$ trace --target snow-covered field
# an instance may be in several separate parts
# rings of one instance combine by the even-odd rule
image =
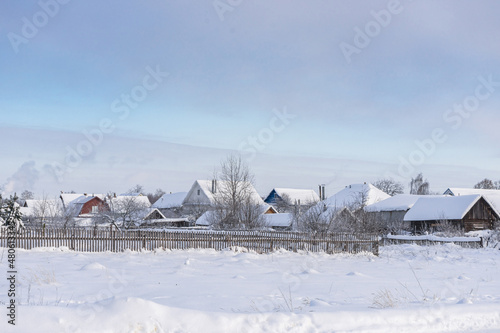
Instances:
[[[423,247],[412,245],[382,246],[379,258],[370,254],[360,255],[277,252],[261,255],[236,249],[219,252],[204,250],[109,253],[78,253],[63,249],[17,250],[18,284],[16,288],[21,306],[17,309],[16,327],[7,324],[7,281],[4,277],[0,283],[0,298],[2,309],[0,332],[466,332],[500,332],[500,251],[492,249],[464,249],[454,245]],[[0,249],[2,270],[7,270],[7,249]]]

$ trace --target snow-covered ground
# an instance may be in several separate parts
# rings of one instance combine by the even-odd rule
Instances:
[[[235,249],[219,252],[204,250],[109,253],[78,253],[63,249],[17,250],[18,285],[17,290],[19,303],[15,328],[7,324],[6,309],[8,282],[5,278],[0,280],[0,300],[2,304],[0,332],[467,332],[500,332],[500,251],[492,249],[466,249],[449,244],[440,246],[424,247],[413,245],[388,246],[381,248],[379,257],[368,254],[361,255],[278,252],[260,255]],[[7,270],[7,250],[0,249],[2,270]]]

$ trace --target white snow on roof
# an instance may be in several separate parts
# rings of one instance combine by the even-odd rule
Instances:
[[[353,184],[346,187],[332,196],[331,196],[322,202],[329,208],[342,208],[346,207],[355,209],[359,208],[363,205],[370,205],[383,200],[391,197],[384,192],[380,190],[371,184]]]
[[[266,225],[266,226],[271,227],[287,227],[291,226],[292,222],[292,214],[288,213],[280,213],[278,214],[265,214],[264,217]]]
[[[188,192],[176,192],[178,193],[165,194],[156,201],[152,206],[152,207],[162,209],[172,208],[177,207],[181,207],[184,200],[185,199]]]
[[[404,221],[421,221],[444,220],[461,220],[481,197],[481,195],[465,195],[463,196],[426,197],[423,197],[417,200],[417,201],[404,217]]]
[[[42,200],[30,199],[25,201],[25,206],[19,208],[23,216],[33,216],[37,209],[44,207],[47,214],[47,210],[51,214],[55,214],[61,207],[61,199],[44,199]]]
[[[282,197],[285,195],[288,196],[292,204],[300,202],[301,204],[305,204],[319,201],[319,196],[314,190],[310,189],[302,189],[282,188],[273,188],[279,196]]]
[[[225,187],[229,186],[229,182],[218,180],[216,182],[216,194],[212,193],[212,180],[197,180],[193,185],[191,189],[186,196],[186,198],[190,197],[190,196],[195,189],[199,187],[207,197],[211,204],[215,203],[214,197],[221,193]],[[252,200],[255,204],[264,204],[263,200],[255,189],[253,185],[250,183],[239,182],[239,186],[243,187],[247,185],[250,192],[250,196]]]
[[[98,197],[102,200],[104,200],[105,196],[106,195],[100,194],[89,194],[87,193],[86,195],[82,193],[79,194],[75,193],[63,193],[59,195],[65,207],[66,207],[75,200],[79,199],[82,197],[88,197],[92,198],[94,197]]]
[[[210,224],[211,213],[212,215],[213,213],[213,211],[207,211],[196,220],[195,225],[204,226],[209,226]]]
[[[129,203],[133,203],[139,205],[146,210],[151,207],[150,201],[149,200],[147,196],[131,196],[126,195],[122,196],[112,197],[110,200],[110,206],[116,211],[121,213],[122,212],[127,209],[129,209],[127,207]]]
[[[396,211],[406,211],[410,209],[416,202],[419,198],[426,197],[444,197],[442,196],[429,196],[419,195],[403,194],[399,194],[394,196],[367,206],[363,209],[368,212],[373,212]]]
[[[500,197],[500,190],[488,189],[484,189],[464,188],[448,188],[445,192],[444,194],[449,194],[454,196],[471,195],[475,195],[479,194],[484,195],[499,195]]]
[[[445,191],[445,194],[456,196],[471,195],[482,195],[492,206],[497,212],[500,212],[500,190],[486,189],[482,189],[460,188],[450,188]]]

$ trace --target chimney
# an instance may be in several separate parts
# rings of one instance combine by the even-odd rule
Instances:
[[[320,201],[326,200],[325,199],[326,195],[325,194],[325,184],[320,184],[319,187],[319,195]]]
[[[116,198],[116,193],[115,194],[114,192],[113,197]]]
[[[212,182],[212,192],[214,195],[217,191],[217,180],[213,179]]]

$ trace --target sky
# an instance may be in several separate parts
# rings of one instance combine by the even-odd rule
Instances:
[[[0,3],[0,137],[0,185],[5,195],[30,189],[38,197],[69,191],[94,193],[123,192],[139,183],[149,192],[160,188],[167,192],[188,191],[195,179],[210,179],[228,154],[240,154],[255,175],[257,191],[264,196],[274,187],[314,188],[323,183],[329,196],[349,185],[390,177],[407,185],[421,171],[433,190],[440,193],[449,187],[471,187],[483,178],[500,179],[499,131],[500,115],[500,45],[496,37],[500,24],[497,15],[500,5],[497,1],[351,1],[299,0],[131,1],[62,0],[10,1]]]

